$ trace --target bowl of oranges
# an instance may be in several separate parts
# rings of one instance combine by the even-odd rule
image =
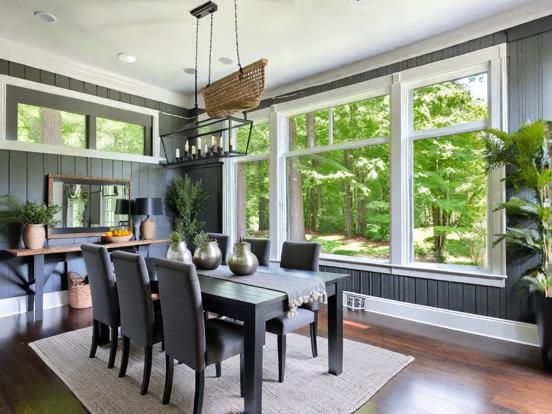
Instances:
[[[132,237],[133,233],[131,231],[127,230],[112,230],[114,231],[109,231],[102,234],[101,238],[103,243],[111,243],[124,242],[129,241]]]

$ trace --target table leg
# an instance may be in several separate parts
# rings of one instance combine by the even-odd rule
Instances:
[[[32,276],[34,280],[35,284],[34,293],[34,304],[35,320],[39,321],[43,319],[43,292],[44,286],[46,282],[46,277],[44,273],[44,255],[34,255],[32,259]]]
[[[328,360],[329,372],[334,375],[341,375],[343,368],[343,284],[340,280],[336,282],[336,290],[335,295],[330,296],[328,299]]]
[[[266,321],[258,311],[254,310],[250,318],[244,321],[245,337],[244,363],[245,371],[245,388],[244,399],[245,413],[262,413],[262,375],[263,353],[263,348],[265,337]]]

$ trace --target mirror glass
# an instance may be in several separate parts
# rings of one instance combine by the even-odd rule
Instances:
[[[54,227],[50,229],[51,235],[59,235],[66,234],[70,237],[76,233],[100,233],[117,228],[128,228],[130,224],[129,206],[130,194],[130,184],[124,180],[110,180],[106,182],[102,182],[98,179],[83,178],[79,179],[73,177],[65,179],[64,177],[50,178],[49,204],[60,206],[59,210],[55,217],[56,223]]]

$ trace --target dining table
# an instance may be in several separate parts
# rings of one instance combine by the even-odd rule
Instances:
[[[197,269],[197,273],[201,288],[204,311],[212,312],[244,322],[244,382],[244,413],[262,413],[262,385],[263,347],[265,343],[266,323],[270,319],[288,313],[288,297],[284,292],[246,284],[240,282],[240,276],[223,279],[209,276],[210,272],[205,270]],[[339,376],[343,370],[343,292],[344,282],[351,275],[318,271],[291,271],[275,266],[259,266],[257,274],[283,275],[301,278],[316,278],[325,283],[327,296],[328,346],[328,372],[333,375]]]

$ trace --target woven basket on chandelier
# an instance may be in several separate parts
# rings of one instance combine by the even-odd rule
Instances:
[[[264,58],[242,68],[242,71],[237,71],[207,86],[200,91],[204,98],[207,113],[211,117],[223,117],[231,115],[235,113],[255,108],[259,105],[264,90],[265,80],[264,69],[268,62]]]

